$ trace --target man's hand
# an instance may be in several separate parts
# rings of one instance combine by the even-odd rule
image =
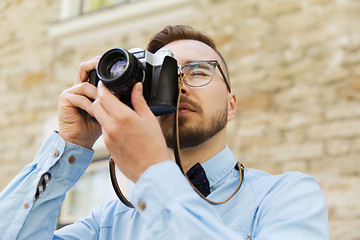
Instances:
[[[156,118],[148,106],[142,94],[142,84],[137,82],[132,91],[131,100],[134,110],[123,103],[106,88],[101,81],[99,81],[97,98],[93,104],[93,113],[101,126],[105,144],[115,163],[122,173],[135,183],[144,171],[149,167],[157,163],[164,161],[169,160],[169,157],[166,143],[159,124]]]
[[[95,122],[90,119],[88,113],[92,114],[92,103],[88,98],[97,99],[97,91],[96,87],[87,82],[90,70],[95,69],[100,57],[95,57],[94,59],[80,64],[74,86],[63,91],[59,97],[58,102],[59,130],[60,136],[66,141],[91,149],[96,140],[101,134],[101,129],[98,123]]]

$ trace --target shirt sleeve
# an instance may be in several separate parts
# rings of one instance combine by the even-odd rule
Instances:
[[[218,239],[239,240],[243,239],[270,240],[304,239],[311,240],[328,239],[327,212],[323,194],[315,180],[311,177],[303,174],[295,174],[290,178],[283,178],[278,182],[274,184],[273,189],[269,188],[267,193],[257,202],[258,206],[255,215],[243,216],[254,220],[252,233],[246,236],[226,225],[214,207],[195,193],[176,165],[172,162],[165,162],[153,166],[146,170],[135,186],[132,195],[133,201],[141,216],[150,230],[157,239],[208,239],[213,240]],[[231,214],[246,215],[246,211],[233,213],[235,208],[230,208]],[[242,197],[252,197],[253,193],[249,192],[248,196]],[[216,206],[226,208],[227,206]]]
[[[85,171],[92,160],[93,155],[93,151],[64,141],[57,133],[53,132],[44,142],[33,162],[24,168],[10,183],[0,194],[0,216],[2,216],[2,221],[0,221],[0,235],[5,239],[51,239],[53,235],[55,225],[60,207],[67,191],[74,185]],[[40,179],[45,173],[49,173],[51,177],[47,187],[43,193],[34,201],[34,199]]]

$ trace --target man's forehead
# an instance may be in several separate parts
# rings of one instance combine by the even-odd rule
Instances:
[[[175,59],[176,59],[181,62],[182,66],[183,65],[190,62],[204,60],[220,60],[218,55],[211,47],[204,43],[199,41],[193,40],[178,40],[168,44],[161,48],[163,49],[167,49],[173,52],[174,54]]]

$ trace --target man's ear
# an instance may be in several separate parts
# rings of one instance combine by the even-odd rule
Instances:
[[[234,93],[229,93],[228,96],[228,121],[230,121],[235,118],[237,109],[237,102],[236,97]]]

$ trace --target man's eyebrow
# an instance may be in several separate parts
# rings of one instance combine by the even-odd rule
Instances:
[[[181,62],[185,63],[181,66],[183,66],[190,63],[195,62],[210,61],[214,61],[214,59],[186,59],[186,60]]]
[[[185,63],[183,65],[193,62],[199,61],[200,60],[189,59],[185,59],[187,60],[181,62]]]

